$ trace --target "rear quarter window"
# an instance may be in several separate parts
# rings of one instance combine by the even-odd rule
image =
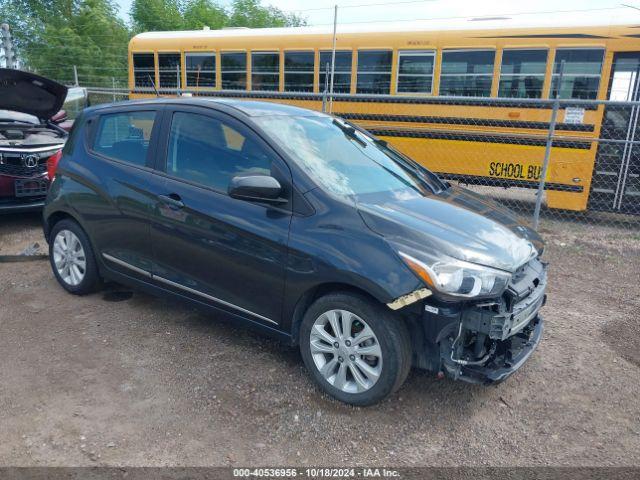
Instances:
[[[156,111],[136,111],[132,112],[122,112],[102,115],[99,119],[92,147],[92,151],[113,159],[139,166],[145,166],[150,139],[156,115]]]

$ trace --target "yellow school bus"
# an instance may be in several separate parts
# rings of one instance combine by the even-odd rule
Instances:
[[[552,100],[560,82],[560,98],[570,100],[559,109],[556,133],[561,139],[554,140],[546,182],[546,196],[548,207],[579,211],[589,209],[640,213],[640,154],[633,145],[639,109],[627,107],[606,107],[593,100],[637,100],[640,66],[640,31],[637,25],[601,25],[575,15],[569,20],[550,15],[540,28],[541,18],[512,17],[444,20],[437,22],[411,22],[344,25],[337,29],[333,90],[337,95],[330,106],[332,113],[357,123],[442,176],[467,183],[526,188],[538,188],[552,108]],[[131,99],[188,92],[194,95],[235,97],[276,101],[321,110],[332,56],[333,30],[329,27],[304,27],[280,29],[205,29],[199,31],[151,32],[136,35],[129,44],[129,86]],[[617,138],[622,135],[622,143],[594,142],[594,138]]]

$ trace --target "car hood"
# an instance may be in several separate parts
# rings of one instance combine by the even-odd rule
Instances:
[[[67,94],[67,87],[49,79],[24,71],[9,69],[0,69],[0,109],[15,111],[33,115],[42,120],[48,120],[62,108]]]
[[[533,230],[521,223],[515,215],[495,202],[465,189],[453,186],[440,193],[427,196],[409,194],[379,196],[373,201],[358,197],[357,203],[360,214],[369,228],[394,243],[420,250],[436,251],[457,259],[509,271],[515,270],[537,253],[541,254],[544,247],[541,237]]]

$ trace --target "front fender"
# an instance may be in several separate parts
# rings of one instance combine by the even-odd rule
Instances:
[[[286,281],[282,323],[284,328],[289,327],[300,299],[313,290],[324,285],[333,284],[348,286],[366,293],[382,303],[386,304],[423,286],[418,279],[399,258],[383,238],[366,227],[356,211],[353,209],[338,216],[334,210],[328,216],[293,217],[290,231],[288,260],[286,267]]]

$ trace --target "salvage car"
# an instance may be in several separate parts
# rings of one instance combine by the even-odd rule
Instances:
[[[274,103],[194,98],[180,100],[158,99],[96,107],[85,110],[75,125],[56,170],[44,209],[44,235],[49,243],[51,268],[58,282],[70,293],[81,295],[95,291],[105,278],[158,295],[177,299],[226,319],[247,324],[299,348],[310,374],[323,390],[343,402],[358,405],[373,405],[401,387],[412,365],[455,379],[484,384],[502,381],[519,369],[539,344],[544,324],[539,312],[545,302],[546,266],[541,258],[544,246],[540,236],[494,202],[462,188],[451,185],[365,131],[329,115]]]
[[[62,148],[66,141],[70,125],[62,108],[68,91],[66,87],[46,78],[27,72],[9,69],[0,69],[0,213],[35,210],[42,209],[49,183],[48,169],[59,160]]]

